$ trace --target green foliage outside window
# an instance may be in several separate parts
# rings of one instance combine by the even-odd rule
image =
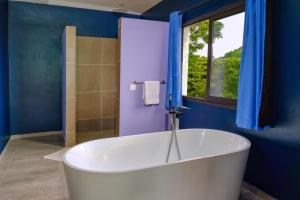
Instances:
[[[188,74],[188,96],[204,98],[206,95],[207,63],[207,57],[199,55],[198,51],[203,49],[208,44],[209,30],[209,22],[210,21],[206,20],[190,26],[190,38],[189,51]],[[226,98],[235,99],[237,98],[238,79],[240,62],[241,62],[242,47],[227,53],[222,57],[216,58],[212,58],[212,67],[210,87],[210,91],[215,91],[220,90],[219,94],[218,96]],[[216,21],[214,24],[213,34],[215,40],[223,37],[222,34],[222,30],[224,27],[224,23]]]
[[[206,95],[206,87],[207,67],[207,57],[201,56],[190,55],[189,58],[188,80],[188,96],[195,97],[205,97]]]
[[[213,59],[213,64],[211,80],[210,91],[221,88],[222,86],[222,91],[218,96],[231,99],[236,99],[237,97],[238,84],[239,70],[241,59],[242,48],[238,48],[240,49],[237,49],[227,53],[224,57]],[[222,78],[217,76],[220,75],[222,76]]]

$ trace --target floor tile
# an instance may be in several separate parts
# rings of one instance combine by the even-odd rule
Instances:
[[[52,161],[39,158],[34,159],[18,160],[11,163],[9,167],[5,168],[2,168],[1,172],[0,173],[4,173],[1,177],[1,178],[0,182],[17,179],[31,177],[41,176],[58,175],[60,174],[60,171],[58,163],[56,161]]]
[[[62,176],[45,176],[43,177],[36,177],[20,179],[16,179],[11,181],[3,182],[0,183],[0,193],[1,199],[12,200],[46,200],[64,198],[62,187]]]

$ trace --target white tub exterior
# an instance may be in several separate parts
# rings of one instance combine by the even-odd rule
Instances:
[[[187,129],[177,131],[180,149],[183,160],[179,162],[176,155],[176,150],[174,144],[171,153],[171,163],[165,163],[171,132],[164,132],[106,139],[91,141],[76,146],[70,149],[64,156],[64,166],[71,200],[238,200],[241,185],[250,147],[250,142],[246,139],[240,136],[230,133],[222,131],[203,129]]]

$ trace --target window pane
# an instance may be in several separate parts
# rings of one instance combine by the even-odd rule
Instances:
[[[206,95],[206,86],[207,70],[207,66],[208,44],[209,20],[205,20],[200,22],[184,28],[183,37],[183,78],[182,76],[183,84],[183,95],[187,95],[187,96],[204,98]]]
[[[239,68],[241,60],[242,52],[243,35],[244,21],[244,12],[239,14],[235,15],[215,21],[213,23],[213,35],[212,54],[212,58],[210,82],[209,96],[222,97],[232,99],[236,99],[237,97],[238,84]]]

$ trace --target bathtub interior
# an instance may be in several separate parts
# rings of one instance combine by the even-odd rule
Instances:
[[[171,132],[162,132],[158,133],[154,133],[132,136],[97,140],[88,142],[78,145],[71,149],[65,154],[64,159],[65,163],[77,169],[98,172],[117,172],[147,168],[166,164],[166,158],[171,136]],[[188,130],[177,130],[179,147],[183,161],[187,160],[226,154],[239,151],[249,148],[250,144],[248,140],[240,136],[222,131],[203,129],[192,129]],[[170,162],[173,163],[178,161],[177,153],[174,144],[171,150]]]

